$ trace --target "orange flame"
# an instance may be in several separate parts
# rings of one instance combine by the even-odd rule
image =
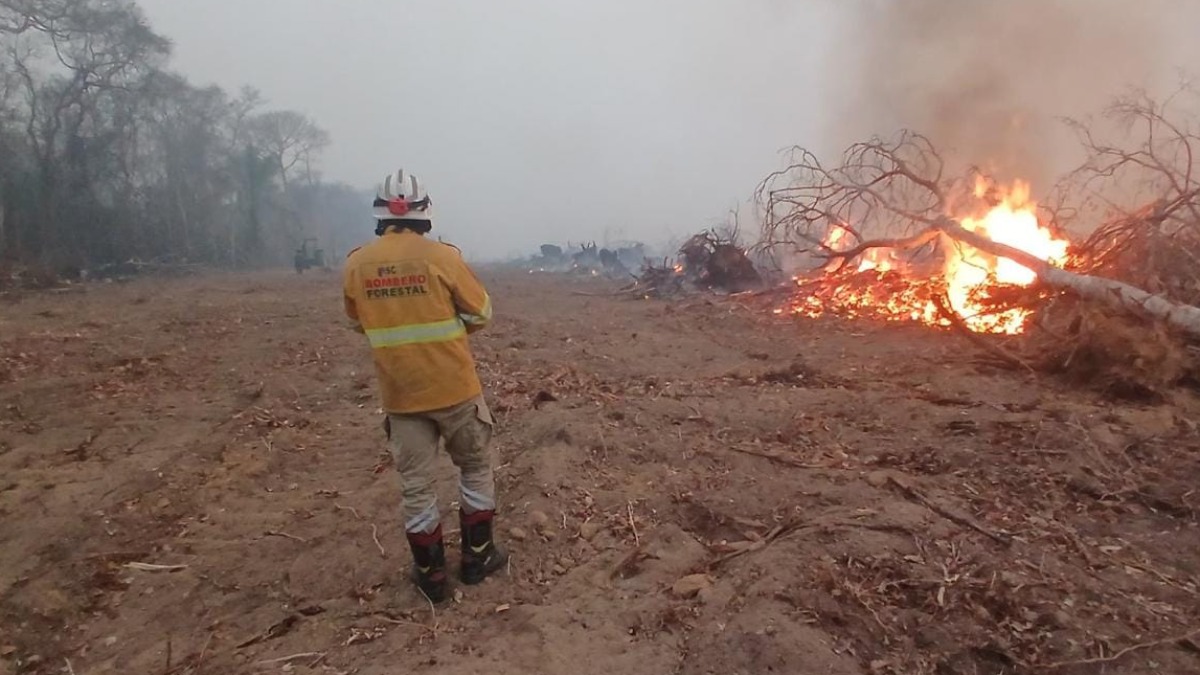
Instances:
[[[988,288],[997,284],[1028,286],[1034,283],[1036,276],[1033,271],[1009,259],[995,257],[959,242],[946,242],[948,253],[944,272],[951,307],[976,332],[1022,333],[1028,314],[1027,310],[1013,309],[998,314],[982,315],[983,307],[973,299],[973,295],[986,292]],[[962,217],[960,224],[966,229],[1059,266],[1065,264],[1069,242],[1055,238],[1051,232],[1039,224],[1036,213],[1036,204],[1031,201],[1028,183],[1017,181],[1001,201],[981,218]],[[976,194],[980,197],[987,186],[977,183]]]
[[[940,315],[932,298],[934,293],[946,292],[951,308],[972,331],[987,333],[1019,334],[1024,330],[1029,312],[1020,308],[988,313],[984,303],[990,291],[1004,285],[1029,286],[1037,279],[1033,271],[1009,259],[999,258],[944,236],[942,240],[943,259],[940,274],[910,275],[897,251],[889,249],[870,249],[859,258],[856,275],[847,276],[840,284],[797,299],[790,308],[776,310],[776,314],[793,313],[814,317],[831,312],[847,317],[872,317],[896,321],[912,321],[932,325],[944,325],[949,322]],[[1066,262],[1069,242],[1058,238],[1039,223],[1028,183],[1017,181],[1008,190],[997,190],[980,179],[975,185],[975,197],[992,197],[993,205],[980,215],[963,215],[958,218],[963,228],[1060,266]],[[831,251],[848,251],[855,243],[853,234],[846,226],[832,226],[823,243]],[[836,259],[825,266],[823,271],[831,272],[840,268]]]

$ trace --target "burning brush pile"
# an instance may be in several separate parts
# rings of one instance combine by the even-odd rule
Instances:
[[[813,274],[793,279],[801,290],[789,307],[776,309],[777,314],[791,313],[813,317],[828,313],[852,318],[863,317],[891,321],[917,322],[937,326],[960,325],[978,333],[1022,334],[1033,310],[1012,304],[1005,291],[1030,288],[1037,281],[1036,273],[1008,259],[982,251],[941,232],[901,242],[868,241],[850,224],[831,223],[817,248],[827,261]],[[1048,263],[1063,267],[1068,261],[1069,240],[1040,224],[1026,184],[1018,181],[1010,189],[992,185],[978,176],[974,196],[980,203],[973,208],[978,215],[960,215],[959,225],[966,230],[1029,253]]]
[[[957,179],[946,179],[943,161],[927,138],[909,132],[890,142],[875,140],[850,147],[839,167],[826,168],[809,152],[797,148],[790,167],[769,177],[758,192],[767,216],[763,232],[764,245],[778,256],[802,256],[813,262],[809,271],[794,277],[795,289],[776,314],[812,317],[825,315],[918,323],[957,330],[994,357],[1025,368],[1070,374],[1123,396],[1153,396],[1175,385],[1200,383],[1200,180],[1192,174],[1192,150],[1200,151],[1200,138],[1167,120],[1166,111],[1149,100],[1119,102],[1112,112],[1144,131],[1144,140],[1125,150],[1099,144],[1084,134],[1089,161],[1056,187],[1054,211],[1039,207],[1023,181],[1003,182],[975,171]],[[1152,196],[1136,208],[1092,207],[1096,193],[1129,194],[1131,185]]]
[[[648,261],[632,283],[619,292],[648,297],[666,297],[692,289],[734,293],[739,293],[755,289],[763,285],[763,279],[743,246],[738,244],[736,231],[723,235],[711,230],[694,235],[681,246],[674,261],[667,259],[660,263]]]

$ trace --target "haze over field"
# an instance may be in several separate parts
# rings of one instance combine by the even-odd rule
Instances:
[[[658,245],[722,222],[731,209],[742,208],[744,229],[755,230],[749,199],[761,178],[781,164],[777,151],[799,143],[831,159],[850,142],[907,127],[927,134],[961,161],[992,166],[1044,186],[1072,160],[1070,138],[1056,118],[1092,114],[1129,86],[1168,90],[1198,54],[1186,31],[1200,21],[1200,3],[1193,0],[1014,0],[989,2],[865,0],[586,2],[579,0],[513,0],[509,2],[351,0],[141,0],[149,28],[170,42],[170,54],[154,46],[138,57],[167,72],[178,72],[199,89],[214,83],[227,93],[218,126],[226,136],[217,165],[243,150],[234,132],[238,92],[248,85],[263,95],[257,111],[297,111],[328,134],[329,144],[314,144],[310,177],[367,191],[382,175],[401,166],[422,175],[435,198],[438,233],[480,260],[528,253],[542,242],[639,240]],[[266,211],[251,218],[211,212],[213,203],[233,204],[231,195],[194,196],[195,205],[177,204],[184,182],[203,182],[175,172],[146,214],[113,213],[112,220],[155,232],[177,228],[163,213],[179,214],[190,233],[203,228],[212,239],[201,252],[191,233],[168,245],[121,252],[65,240],[66,258],[105,259],[182,252],[190,259],[236,264],[286,261],[303,236],[322,236],[335,253],[372,235],[368,214],[345,208],[362,196],[299,196],[276,176],[264,176],[284,197],[263,196]],[[55,197],[20,205],[21,190],[7,203],[9,233],[47,220],[66,233],[74,206],[51,210]],[[23,85],[15,70],[0,69],[14,152],[22,152]],[[46,257],[60,232],[3,237],[4,257]],[[188,124],[215,126],[195,99],[179,108],[194,115]],[[163,144],[184,163],[196,135]],[[9,8],[58,6],[63,0],[9,1]],[[45,37],[30,34],[4,40],[40,44],[44,60],[48,55]],[[92,143],[88,149],[110,162],[114,150]],[[125,124],[115,134],[136,134],[137,125]],[[153,124],[166,124],[160,113],[148,113]],[[65,164],[48,156],[46,169]],[[67,147],[57,137],[47,147]]]
[[[793,139],[814,134],[821,122],[807,73],[828,54],[832,14],[827,7],[771,3],[619,2],[597,3],[525,0],[504,3],[355,1],[334,6],[321,1],[271,2],[153,0],[143,3],[153,23],[175,40],[178,68],[200,80],[214,80],[230,87],[251,81],[274,103],[304,110],[327,127],[335,138],[324,163],[327,175],[367,185],[398,163],[421,174],[435,195],[441,231],[479,257],[525,251],[543,240],[595,238],[662,238],[669,230],[680,235],[716,219],[749,195],[760,175],[774,166],[776,149]]]
[[[908,125],[946,138],[959,147],[1030,168],[1029,149],[1039,147],[1053,116],[1092,112],[1123,86],[1160,83],[1182,59],[1183,9],[1193,14],[1200,3],[1099,0],[988,2],[689,2],[681,0],[592,2],[533,0],[483,4],[467,1],[396,3],[378,0],[345,3],[220,0],[144,0],[153,23],[175,40],[178,68],[201,80],[256,84],[272,102],[307,111],[330,130],[334,139],[324,165],[330,177],[366,185],[397,162],[423,174],[436,194],[442,230],[480,257],[524,251],[544,240],[610,237],[660,240],[711,224],[748,197],[759,178],[777,165],[776,151],[795,142],[833,153],[855,137]],[[1174,11],[1147,11],[1149,3]]]

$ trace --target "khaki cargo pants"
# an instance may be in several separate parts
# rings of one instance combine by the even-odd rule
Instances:
[[[464,403],[441,410],[409,414],[389,414],[386,421],[391,453],[403,487],[403,507],[406,531],[410,533],[432,533],[441,522],[435,486],[435,461],[441,442],[460,473],[461,508],[467,513],[495,510],[495,486],[490,445],[494,419],[481,396]]]

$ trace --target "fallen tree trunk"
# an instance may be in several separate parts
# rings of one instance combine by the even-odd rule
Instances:
[[[1200,308],[1174,302],[1162,296],[1153,294],[1119,281],[1067,271],[1020,250],[994,241],[964,228],[957,222],[947,217],[940,217],[933,221],[933,227],[947,236],[997,257],[1009,259],[1033,271],[1042,282],[1053,288],[1071,291],[1083,298],[1100,302],[1116,309],[1159,320],[1195,339],[1200,339]]]

